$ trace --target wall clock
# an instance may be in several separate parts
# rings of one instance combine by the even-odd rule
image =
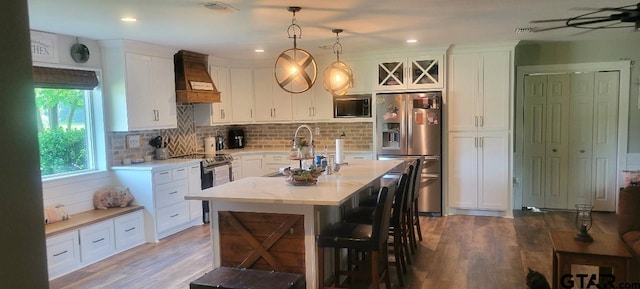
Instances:
[[[72,45],[70,50],[70,54],[73,60],[78,63],[85,63],[89,60],[90,54],[88,47],[85,45],[80,43],[76,43]]]

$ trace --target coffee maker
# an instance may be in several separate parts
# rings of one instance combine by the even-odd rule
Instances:
[[[246,141],[244,137],[244,130],[240,129],[230,129],[228,132],[228,137],[229,147],[233,149],[234,148],[244,148]]]

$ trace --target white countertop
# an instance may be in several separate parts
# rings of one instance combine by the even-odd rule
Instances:
[[[137,164],[125,165],[112,166],[111,169],[114,170],[127,170],[148,171],[161,170],[165,169],[169,169],[182,166],[188,166],[194,164],[199,164],[201,160],[199,159],[187,159],[171,158],[173,159],[161,160],[154,160],[149,162],[145,162]]]
[[[404,161],[396,160],[381,161],[371,160],[359,160],[351,162],[347,166],[343,166],[340,171],[331,175],[323,175],[319,177],[317,185],[305,186],[294,186],[286,183],[284,177],[250,177],[204,190],[199,193],[188,195],[184,199],[193,200],[226,201],[250,203],[295,204],[338,206],[348,199],[354,194],[394,169]]]

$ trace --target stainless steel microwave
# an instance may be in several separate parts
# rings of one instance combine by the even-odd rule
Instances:
[[[371,117],[371,94],[364,94],[362,95],[356,95],[334,96],[333,99],[333,104],[334,118],[350,118],[367,117]]]

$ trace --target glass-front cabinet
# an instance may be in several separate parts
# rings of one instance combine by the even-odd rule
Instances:
[[[391,59],[382,59],[377,61],[377,79],[376,90],[381,91],[394,91],[406,89],[422,89],[443,88],[444,84],[442,80],[443,72],[443,55],[431,56],[411,57]]]

